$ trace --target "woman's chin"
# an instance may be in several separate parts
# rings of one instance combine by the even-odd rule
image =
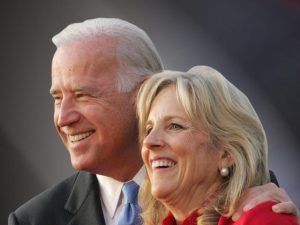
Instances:
[[[172,191],[170,191],[164,187],[165,188],[161,187],[154,187],[152,186],[151,192],[154,197],[159,200],[163,200],[167,198],[167,196],[169,196],[171,192]]]

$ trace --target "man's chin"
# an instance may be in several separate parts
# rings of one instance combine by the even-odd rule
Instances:
[[[87,164],[86,162],[82,162],[82,160],[79,160],[73,157],[71,157],[71,163],[74,169],[79,170],[87,171],[88,170],[88,166],[85,164]]]

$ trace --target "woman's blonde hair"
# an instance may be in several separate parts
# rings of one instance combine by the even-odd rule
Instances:
[[[196,124],[200,123],[205,130],[209,135],[211,144],[217,148],[223,148],[233,160],[233,165],[230,169],[230,174],[224,181],[222,185],[221,190],[215,202],[203,210],[203,215],[198,219],[198,224],[217,224],[220,214],[223,213],[227,216],[232,216],[244,191],[250,187],[260,185],[269,181],[269,175],[267,167],[267,142],[264,130],[260,121],[248,98],[237,88],[232,84],[221,74],[213,68],[206,66],[196,66],[186,72],[167,71],[153,75],[142,86],[139,92],[137,102],[137,112],[139,119],[140,144],[145,136],[145,127],[152,103],[155,98],[161,90],[172,85],[176,87],[176,95],[177,99],[192,122]],[[162,219],[166,216],[167,210],[161,203],[152,197],[151,192],[151,184],[147,178],[143,185],[139,196],[141,206],[143,211],[142,215],[145,224],[160,224]]]

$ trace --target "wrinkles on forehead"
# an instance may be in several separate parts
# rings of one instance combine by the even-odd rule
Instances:
[[[62,69],[67,70],[70,72],[80,68],[83,69],[88,69],[92,67],[97,68],[94,70],[100,72],[104,70],[112,70],[116,69],[110,65],[115,65],[116,68],[119,63],[117,59],[117,51],[118,43],[116,39],[105,37],[101,37],[101,38],[83,41],[77,41],[71,42],[65,45],[60,46],[55,53],[52,63],[52,71],[56,73],[58,69]]]
[[[116,56],[116,48],[117,42],[113,39],[109,39],[102,37],[104,38],[79,42],[72,42],[66,45],[64,45],[58,48],[53,58],[52,67],[52,89],[59,85],[67,84],[71,87],[73,82],[79,84],[81,79],[83,83],[85,82],[93,84],[94,81],[97,85],[106,86],[113,83],[115,85],[117,76],[119,69],[119,63]]]

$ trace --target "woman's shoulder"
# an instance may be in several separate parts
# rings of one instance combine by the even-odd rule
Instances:
[[[272,206],[278,203],[274,202],[268,201],[270,202],[265,202],[261,204],[260,204],[244,213],[240,218],[238,221],[234,222],[231,221],[222,216],[219,222],[219,225],[258,225],[262,224],[267,225],[298,225],[296,217],[292,215],[288,214],[284,214],[274,213],[272,210]]]

